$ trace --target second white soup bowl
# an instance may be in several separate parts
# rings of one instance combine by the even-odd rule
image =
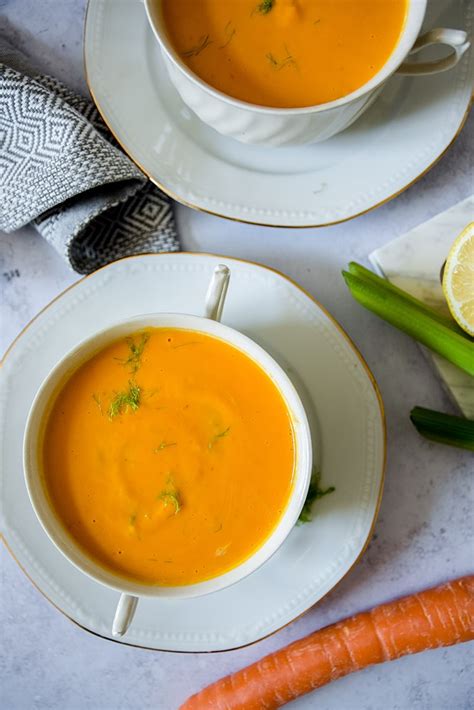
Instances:
[[[118,591],[122,594],[113,622],[112,633],[116,636],[123,635],[131,622],[139,597],[186,598],[203,595],[223,589],[237,582],[256,570],[277,551],[296,523],[306,498],[311,476],[312,462],[311,432],[302,402],[294,386],[284,371],[266,351],[242,333],[215,320],[220,317],[227,287],[228,269],[222,266],[217,268],[209,289],[206,307],[206,317],[182,314],[150,314],[134,317],[99,332],[81,343],[57,364],[42,384],[35,397],[29,413],[24,436],[24,470],[26,484],[32,505],[43,528],[59,550],[74,566],[99,583]],[[263,544],[246,560],[228,572],[203,582],[180,586],[158,586],[130,580],[102,566],[86,553],[66,530],[52,508],[44,485],[41,461],[42,438],[49,409],[58,391],[76,369],[101,349],[116,340],[143,329],[160,327],[185,329],[214,336],[237,348],[259,365],[274,383],[285,401],[293,427],[295,447],[295,459],[292,488],[286,508],[273,531]]]
[[[183,100],[197,115],[200,119],[220,133],[246,143],[259,144],[272,146],[311,143],[325,140],[348,127],[370,106],[390,77],[396,72],[408,75],[425,75],[437,73],[454,67],[470,45],[465,31],[441,28],[433,29],[418,38],[426,12],[427,0],[407,0],[407,13],[405,23],[396,46],[384,66],[365,84],[349,94],[331,102],[302,108],[273,108],[253,104],[233,98],[214,88],[198,77],[183,61],[170,42],[167,34],[162,11],[162,0],[144,0],[148,20],[160,46],[169,77]],[[433,44],[446,45],[452,49],[449,55],[441,59],[426,63],[416,63],[406,62],[407,56]]]

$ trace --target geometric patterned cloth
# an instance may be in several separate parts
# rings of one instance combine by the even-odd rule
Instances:
[[[93,103],[71,91],[56,79],[41,75],[32,76],[24,56],[12,47],[4,37],[0,36],[0,60],[9,64],[0,63],[0,229],[8,233],[31,222],[78,273],[89,273],[107,263],[128,255],[150,252],[180,251],[171,200],[151,182],[119,148],[100,117]]]

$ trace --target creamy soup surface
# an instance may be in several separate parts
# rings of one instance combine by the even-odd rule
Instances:
[[[227,95],[252,103],[272,107],[289,108],[317,105],[340,98],[359,88],[372,78],[386,63],[397,43],[404,25],[407,8],[407,0],[162,0],[163,14],[170,41],[183,61],[204,81]]]
[[[273,382],[259,366],[239,350],[214,337],[186,330],[157,328],[140,332],[110,344],[76,370],[62,387],[52,405],[44,430],[42,452],[44,484],[57,515],[78,543],[94,560],[127,578],[158,585],[183,585],[206,580],[231,569],[249,557],[271,534],[287,505],[293,482],[295,452],[292,423],[285,402]]]

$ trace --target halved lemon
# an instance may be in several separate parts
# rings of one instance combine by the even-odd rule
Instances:
[[[471,222],[457,238],[450,249],[444,270],[442,286],[451,314],[461,328],[474,337],[474,222]]]

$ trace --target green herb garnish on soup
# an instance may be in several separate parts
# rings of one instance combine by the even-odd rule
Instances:
[[[129,380],[127,389],[123,391],[114,394],[108,410],[109,418],[112,419],[119,415],[129,411],[134,412],[138,409],[140,404],[141,390],[137,384]]]
[[[125,358],[116,358],[127,368],[128,368],[131,374],[135,374],[141,365],[141,361],[144,349],[149,337],[149,333],[144,332],[132,337],[127,337],[125,340],[129,350],[129,355]]]

